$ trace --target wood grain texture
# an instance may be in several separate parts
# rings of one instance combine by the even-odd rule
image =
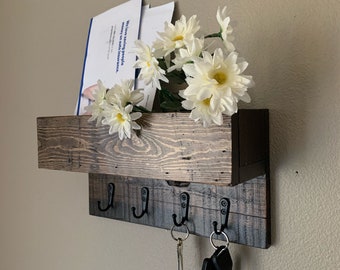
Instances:
[[[90,214],[92,215],[114,219],[166,229],[170,229],[173,225],[172,214],[177,214],[179,219],[181,214],[180,207],[180,194],[185,191],[190,195],[189,220],[187,223],[191,234],[205,237],[209,237],[213,229],[212,222],[216,221],[220,224],[220,213],[219,202],[221,198],[225,197],[229,199],[231,203],[228,227],[225,231],[232,242],[259,248],[268,248],[270,243],[269,180],[266,175],[255,178],[233,187],[211,185],[192,183],[186,187],[170,186],[166,181],[97,174],[89,174],[90,198]],[[141,210],[141,195],[140,191],[142,187],[148,187],[150,191],[149,208],[148,214],[139,219],[134,218],[130,207],[136,206],[138,214]],[[103,212],[98,209],[98,200],[105,206],[107,203],[107,187],[108,183],[114,183],[115,187],[114,206],[107,211]],[[176,227],[176,230],[183,231],[183,227]]]
[[[108,127],[95,127],[94,123],[88,123],[88,116],[41,117],[37,118],[38,136],[38,163],[40,168],[92,173],[97,173],[186,182],[206,183],[221,185],[234,185],[265,173],[265,161],[267,157],[262,155],[263,147],[267,142],[262,142],[265,128],[252,125],[242,136],[242,130],[249,125],[243,122],[248,114],[253,115],[252,123],[262,122],[266,125],[266,110],[242,110],[233,117],[224,116],[224,125],[205,128],[190,119],[188,113],[160,113],[144,114],[140,122],[142,129],[139,134],[134,134],[131,140],[120,141],[116,135],[108,135]],[[245,152],[240,152],[240,143],[246,143]],[[252,135],[256,140],[249,144],[249,139]],[[260,152],[255,153],[253,149]],[[239,161],[243,162],[241,167]],[[257,147],[248,147],[252,145]]]

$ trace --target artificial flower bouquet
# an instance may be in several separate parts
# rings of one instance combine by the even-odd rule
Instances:
[[[134,53],[138,56],[134,66],[139,73],[137,80],[142,80],[145,85],[151,85],[158,89],[160,108],[164,111],[190,111],[189,117],[194,121],[199,122],[205,127],[223,124],[223,114],[231,116],[238,111],[238,101],[251,102],[247,90],[254,85],[252,76],[242,74],[249,64],[245,61],[240,59],[233,43],[232,29],[226,7],[217,9],[216,19],[220,28],[218,32],[204,37],[199,36],[200,25],[196,15],[188,19],[184,15],[173,24],[166,21],[163,32],[158,33],[158,37],[150,47],[141,40],[136,40]],[[143,89],[134,89],[135,84],[133,79],[123,81],[109,89],[99,80],[97,90],[94,94],[94,101],[86,110],[91,114],[89,121],[97,120],[97,125],[108,125],[110,134],[118,133],[119,139],[131,138],[132,131],[141,129],[138,120],[147,110],[137,104],[143,99]],[[208,40],[212,41],[217,38],[221,40],[223,45],[212,52],[207,51],[209,47]],[[177,92],[169,91],[168,86],[172,80],[186,85]]]

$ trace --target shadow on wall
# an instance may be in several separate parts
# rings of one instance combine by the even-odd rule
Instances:
[[[334,86],[338,71],[335,65],[339,66],[339,62],[333,58],[340,56],[340,49],[335,37],[336,21],[332,16],[331,11],[324,8],[321,3],[306,7],[305,3],[295,3],[296,6],[287,6],[282,3],[275,3],[265,9],[265,14],[258,9],[253,11],[246,21],[241,17],[235,30],[236,40],[236,46],[250,64],[246,72],[254,76],[256,84],[255,88],[248,91],[252,97],[252,104],[240,104],[242,107],[257,108],[270,108],[271,154],[272,172],[288,163],[293,159],[302,157],[306,154],[311,118],[316,114],[321,115],[334,96]],[[322,18],[322,20],[311,20],[311,18]]]
[[[334,27],[327,27],[328,21],[332,26],[332,15],[320,24],[319,20],[309,20],[322,16],[317,6],[310,9],[295,9],[295,13],[288,10],[281,10],[286,16],[271,14],[262,14],[261,18],[256,17],[254,23],[248,21],[251,25],[251,29],[246,30],[247,36],[240,36],[238,42],[242,51],[246,52],[246,58],[250,64],[247,73],[252,74],[257,86],[249,92],[253,100],[251,104],[244,106],[250,108],[268,108],[270,112],[270,139],[271,173],[272,245],[277,245],[280,241],[279,221],[280,217],[278,198],[279,191],[275,181],[280,171],[284,170],[293,177],[299,174],[300,166],[304,166],[310,158],[311,148],[320,142],[316,140],[317,136],[312,133],[321,129],[328,130],[326,119],[333,109],[327,107],[331,106],[335,108],[340,101],[340,95],[335,95],[334,87],[337,83],[340,49],[339,45],[334,37]],[[256,258],[248,247],[238,246],[234,256],[234,270],[242,269],[242,259],[247,258],[246,265],[257,265]],[[249,41],[248,44],[241,44],[242,38]],[[238,32],[242,31],[243,25],[239,25]]]

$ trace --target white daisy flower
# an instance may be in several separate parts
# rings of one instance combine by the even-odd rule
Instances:
[[[111,105],[107,104],[104,113],[104,118],[102,122],[103,125],[110,125],[109,134],[118,133],[119,139],[122,140],[126,138],[131,138],[132,130],[138,130],[142,128],[134,121],[143,115],[139,112],[135,112],[131,113],[133,108],[134,107],[130,104],[123,108],[119,106],[115,105]]]
[[[153,46],[156,50],[160,52],[160,56],[167,56],[176,49],[182,48],[185,44],[190,42],[194,37],[196,33],[200,28],[198,20],[196,15],[194,15],[187,21],[185,16],[183,14],[180,19],[176,21],[174,25],[168,22],[165,23],[165,27],[164,32],[158,33],[160,37],[154,42]]]
[[[124,107],[129,104],[135,105],[141,101],[144,97],[144,95],[141,89],[138,89],[134,90],[134,80],[123,80],[120,85],[116,84],[107,92],[106,97],[108,103],[112,104],[116,104],[122,107]]]
[[[188,87],[183,91],[182,96],[183,98],[192,100],[191,96],[195,96],[200,102],[210,97],[209,105],[213,111],[217,111],[222,106],[224,115],[225,114],[231,115],[237,111],[237,101],[242,100],[249,103],[250,98],[247,92],[247,88],[253,86],[254,84],[251,76],[246,76],[241,73],[247,68],[248,63],[246,62],[237,63],[238,54],[235,52],[230,53],[225,59],[222,49],[218,48],[214,52],[213,56],[206,51],[202,52],[202,58],[197,59],[193,64],[187,64],[182,67],[187,76]]]
[[[88,113],[92,115],[91,116],[88,121],[93,121],[97,119],[96,126],[99,126],[103,117],[104,104],[106,103],[105,97],[107,90],[107,89],[103,84],[101,80],[98,80],[96,89],[94,93],[93,94],[94,101],[90,105],[85,108]]]
[[[184,64],[193,61],[196,57],[200,57],[199,56],[203,50],[204,44],[204,39],[194,38],[194,39],[190,41],[186,44],[185,48],[180,48],[176,54],[175,53],[175,58],[171,61],[175,64],[169,68],[167,72],[170,72],[176,69],[178,70],[182,68]]]
[[[178,92],[183,98],[187,98],[186,100],[182,101],[182,107],[187,110],[191,110],[190,116],[188,116],[196,122],[200,121],[204,127],[208,127],[212,125],[212,124],[221,125],[223,124],[223,119],[222,114],[223,108],[221,107],[214,111],[210,105],[211,98],[207,98],[202,100],[198,100],[195,96],[187,96],[183,95],[183,91]]]
[[[221,37],[226,48],[229,52],[231,52],[235,50],[235,48],[232,42],[234,39],[233,35],[232,37],[231,35],[233,31],[232,27],[229,25],[230,21],[230,17],[227,16],[227,8],[226,6],[221,10],[219,6],[218,8],[216,18],[220,26],[220,31]]]
[[[138,59],[133,67],[137,68],[141,68],[140,73],[138,78],[142,79],[146,85],[151,85],[161,90],[160,81],[161,80],[168,83],[169,81],[165,76],[165,71],[159,67],[159,62],[154,56],[150,47],[144,43],[140,39],[134,42],[136,46],[135,51],[137,55]]]

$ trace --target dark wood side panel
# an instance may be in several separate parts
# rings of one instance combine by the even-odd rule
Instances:
[[[255,110],[240,110],[237,115],[237,125],[235,125],[235,132],[237,132],[237,140],[235,135],[233,134],[233,145],[237,150],[235,154],[233,150],[233,166],[237,163],[238,172],[237,177],[233,177],[233,181],[232,186],[260,175],[268,173],[267,164],[269,161],[269,123],[268,110],[262,109]],[[233,126],[235,121],[236,122],[233,118]],[[234,134],[234,127],[233,132]]]

